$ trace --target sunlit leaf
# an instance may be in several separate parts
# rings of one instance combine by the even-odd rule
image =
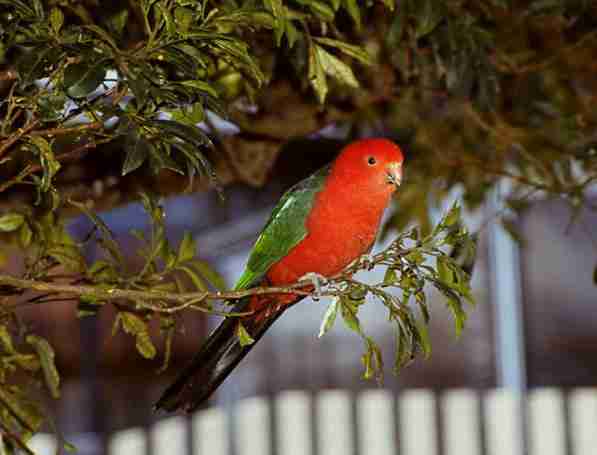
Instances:
[[[248,332],[242,323],[239,321],[236,325],[236,335],[238,339],[241,346],[247,346],[253,344],[255,341]]]
[[[190,232],[185,232],[181,241],[179,245],[177,259],[181,263],[192,260],[195,255],[196,251],[196,244]]]
[[[206,284],[195,270],[189,266],[178,266],[177,269],[183,272],[188,276],[195,287],[199,291],[207,291],[208,289]]]
[[[357,29],[361,29],[361,14],[360,9],[358,5],[357,0],[342,0],[342,4],[356,25]]]
[[[9,213],[0,216],[0,231],[7,232],[11,232],[16,230],[20,228],[23,224],[25,220],[24,216],[22,214],[14,213]]]
[[[324,49],[320,46],[315,45],[315,51],[317,55],[317,58],[323,70],[326,74],[351,87],[356,88],[360,86],[351,68],[345,63]]]
[[[364,64],[369,65],[373,64],[372,58],[364,48],[341,41],[333,39],[322,37],[317,37],[313,39],[320,43],[337,49],[345,54],[350,56],[354,58]]]
[[[55,7],[50,10],[50,23],[55,34],[58,34],[64,23],[64,15],[60,8]]]
[[[308,77],[320,103],[324,102],[327,96],[328,88],[325,75],[322,64],[315,46],[309,46],[309,58]]]
[[[208,262],[196,259],[188,264],[193,267],[218,290],[222,291],[226,290],[226,284],[224,279]]]
[[[46,385],[52,396],[52,397],[56,399],[60,397],[60,377],[55,364],[55,352],[46,339],[40,337],[35,335],[28,335],[26,339],[27,343],[31,345],[35,350],[40,360],[41,366],[44,376]]]
[[[136,341],[136,347],[138,351],[144,358],[151,359],[155,357],[156,353],[156,349],[149,334],[147,323],[141,318],[133,313],[127,312],[120,312],[119,316],[122,326],[125,332],[135,337]]]
[[[321,323],[319,332],[318,337],[320,338],[323,336],[333,327],[340,304],[340,300],[337,298],[333,298],[328,306]]]

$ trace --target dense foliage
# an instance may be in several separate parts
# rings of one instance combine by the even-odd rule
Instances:
[[[3,244],[18,248],[24,259],[23,276],[0,275],[2,298],[0,337],[0,420],[5,444],[23,448],[23,442],[40,427],[42,413],[21,378],[42,379],[54,397],[59,396],[59,378],[51,345],[18,322],[18,307],[75,297],[82,315],[95,314],[107,302],[119,309],[113,328],[132,334],[141,355],[152,358],[158,353],[147,331],[147,320],[158,318],[171,341],[180,310],[224,311],[213,301],[238,295],[213,291],[223,284],[209,265],[195,258],[195,244],[189,235],[175,248],[166,242],[163,210],[153,197],[139,195],[150,189],[162,195],[240,182],[261,186],[284,144],[332,125],[348,139],[373,132],[393,137],[407,149],[408,181],[388,226],[401,230],[414,219],[420,228],[400,235],[386,251],[357,267],[387,266],[385,282],[370,286],[339,275],[325,285],[320,294],[334,296],[321,329],[323,335],[340,312],[347,325],[365,338],[365,376],[376,376],[382,359],[375,342],[362,332],[356,314],[367,293],[377,297],[388,309],[397,332],[397,368],[418,350],[428,353],[425,284],[432,284],[444,294],[460,329],[464,320],[463,301],[471,298],[467,272],[448,254],[450,245],[470,257],[474,241],[460,225],[456,207],[434,228],[429,219],[430,207],[439,205],[454,188],[461,191],[467,209],[478,209],[501,181],[509,184],[505,201],[513,211],[523,211],[530,198],[565,198],[574,213],[587,204],[587,191],[597,178],[596,110],[597,6],[589,0],[483,1],[393,0],[358,2],[354,0],[131,0],[127,2],[88,0],[0,0],[0,228]],[[144,267],[127,271],[117,243],[97,212],[141,197],[152,222],[151,233],[136,233],[143,246]],[[86,239],[73,239],[64,228],[69,216],[85,212],[96,227]],[[97,242],[105,252],[105,258],[88,265],[81,252],[85,242]],[[230,120],[240,132],[232,137],[219,130],[214,115]],[[188,276],[194,287],[188,290],[177,277]],[[91,185],[110,177],[110,185]],[[169,340],[164,350],[165,365],[169,356]]]

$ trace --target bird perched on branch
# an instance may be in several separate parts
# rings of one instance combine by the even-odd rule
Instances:
[[[364,139],[352,143],[345,147],[333,162],[297,184],[284,194],[275,208],[251,251],[245,270],[235,286],[236,291],[258,286],[285,286],[294,284],[306,275],[313,274],[329,277],[337,274],[362,255],[368,252],[374,243],[382,215],[396,189],[401,184],[403,156],[399,147],[387,139]],[[233,312],[250,312],[248,316],[226,318],[212,333],[196,355],[174,383],[168,387],[156,405],[155,409],[192,411],[208,398],[232,371],[279,316],[290,306],[305,297],[292,294],[266,294],[246,297],[236,303]]]

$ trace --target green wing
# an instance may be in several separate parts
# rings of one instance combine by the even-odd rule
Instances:
[[[268,221],[257,240],[251,252],[245,269],[235,286],[236,290],[245,289],[258,283],[263,277],[271,266],[282,258],[307,235],[305,221],[311,210],[315,196],[322,188],[330,169],[328,165],[289,189],[282,197],[272,212]]]

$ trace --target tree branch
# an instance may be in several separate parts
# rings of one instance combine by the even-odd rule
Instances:
[[[103,128],[103,122],[91,122],[87,123],[73,127],[60,127],[42,130],[32,131],[30,135],[37,136],[51,136],[64,135],[83,132],[90,130],[97,130]]]
[[[28,133],[32,130],[39,124],[39,120],[34,120],[24,127],[17,130],[15,134],[9,137],[0,144],[0,157],[2,157],[11,146],[15,143],[23,136]]]
[[[92,285],[77,285],[53,283],[19,278],[8,275],[0,275],[0,285],[8,286],[19,289],[39,291],[52,294],[61,293],[82,296],[87,296],[106,301],[118,300],[141,301],[165,301],[190,306],[209,300],[227,300],[238,299],[253,295],[276,294],[294,294],[307,296],[312,294],[312,291],[306,291],[304,281],[291,286],[281,287],[257,287],[242,291],[210,292],[175,293],[159,291],[142,291],[116,288],[108,289],[102,289]],[[174,312],[178,309],[162,308],[162,312]]]
[[[0,286],[8,286],[16,289],[37,291],[45,293],[44,298],[54,294],[67,294],[80,297],[85,296],[101,301],[110,301],[119,300],[132,301],[141,306],[159,313],[171,314],[190,307],[216,314],[220,313],[199,304],[212,300],[234,300],[255,295],[284,294],[291,294],[303,296],[311,296],[315,294],[320,297],[337,295],[334,291],[323,293],[316,289],[311,280],[306,279],[289,286],[255,287],[249,289],[236,291],[214,292],[204,291],[200,292],[178,293],[159,291],[155,290],[147,291],[117,288],[102,288],[92,285],[70,284],[58,283],[18,278],[10,275],[0,274]],[[339,273],[326,279],[327,284],[336,284],[347,279],[359,270],[369,270],[378,265],[384,264],[390,254],[394,257],[408,255],[413,249],[407,248],[396,251],[396,244],[392,243],[389,247],[373,256],[358,260]],[[165,307],[153,305],[156,301],[168,302],[175,305]],[[21,306],[28,302],[5,306],[4,310],[16,308]]]

